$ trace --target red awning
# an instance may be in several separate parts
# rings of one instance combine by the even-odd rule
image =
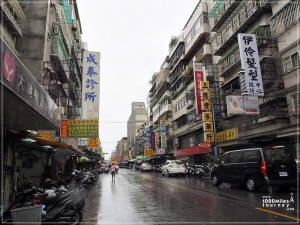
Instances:
[[[204,143],[200,143],[198,146],[190,147],[191,148],[178,149],[177,152],[176,156],[180,156],[193,155],[198,154],[209,153],[210,149],[210,143],[206,142],[202,142]]]

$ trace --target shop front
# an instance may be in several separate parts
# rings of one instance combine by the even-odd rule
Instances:
[[[176,153],[176,159],[181,160],[185,163],[193,164],[196,163],[204,162],[207,157],[207,155],[210,155],[211,153],[210,149],[211,149],[210,143],[206,142],[202,142],[204,143],[200,143],[198,146],[188,147],[190,148],[177,149]]]
[[[0,159],[3,162],[4,174],[1,185],[5,194],[1,196],[5,206],[11,199],[12,191],[10,188],[12,181],[14,184],[15,192],[19,181],[23,179],[23,175],[19,176],[22,167],[37,171],[36,166],[40,167],[43,164],[35,165],[37,158],[43,161],[47,161],[45,145],[32,139],[27,137],[26,130],[53,130],[58,131],[60,127],[61,113],[59,108],[31,73],[4,40],[0,38],[0,50],[2,54],[0,58],[0,66],[1,70],[0,81],[0,90],[1,96],[0,101],[1,133],[0,138],[1,146],[3,146],[3,154]],[[32,154],[31,150],[38,151]]]

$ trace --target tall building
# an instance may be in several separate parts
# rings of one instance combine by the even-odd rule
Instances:
[[[164,154],[174,148],[173,155],[179,159],[194,162],[199,162],[208,155],[215,153],[241,148],[284,145],[292,149],[295,157],[299,146],[299,92],[297,88],[299,84],[299,36],[297,32],[300,26],[297,14],[300,7],[299,1],[282,2],[245,0],[241,1],[218,1],[199,1],[179,36],[173,37],[170,43],[170,53],[166,60],[168,71],[154,74],[151,88],[149,92],[148,119],[145,130],[150,127],[151,131],[158,133],[159,128],[157,126],[162,120],[165,100],[170,96],[171,116],[168,120],[167,129],[167,144]],[[203,98],[202,92],[197,93],[197,88],[203,84],[195,80],[197,67],[204,75],[203,79],[209,83],[210,107],[207,111],[199,108],[200,102]],[[242,35],[247,36],[249,41],[256,40],[250,55],[257,54],[258,61],[254,63],[255,58],[241,60],[244,52],[239,45],[238,39]],[[258,80],[253,87],[254,82],[245,83],[245,64],[255,67],[259,63],[261,69],[254,72],[261,75],[261,84]],[[212,124],[208,128],[206,121],[203,111],[212,113]],[[205,131],[212,128],[213,135],[211,141],[206,141]],[[248,85],[250,92],[245,93],[245,85]],[[249,71],[248,76],[256,80],[256,74],[253,78]],[[230,103],[234,100],[234,108]],[[164,77],[167,73],[165,82],[163,82]],[[259,91],[257,95],[253,90]],[[172,142],[175,146],[170,146]]]
[[[82,74],[81,63],[82,59],[81,34],[81,29],[76,0],[49,0],[35,2],[21,1],[1,1],[0,9],[1,13],[1,51],[3,55],[0,61],[1,68],[0,91],[3,95],[0,100],[1,132],[0,140],[2,148],[1,161],[3,170],[3,179],[1,185],[4,191],[1,195],[5,208],[13,198],[12,190],[17,192],[24,182],[31,180],[38,185],[46,176],[55,178],[59,171],[72,168],[76,157],[83,154],[76,147],[78,141],[74,140],[59,141],[60,122],[62,118],[80,118],[81,96],[81,80]]]
[[[136,133],[137,130],[140,126],[142,124],[147,120],[147,112],[146,107],[144,102],[133,102],[131,108],[131,114],[127,122],[127,132],[128,146],[129,148],[133,148],[134,146],[134,140]]]
[[[221,98],[223,113],[222,122],[225,130],[231,129],[235,130],[236,134],[234,141],[227,138],[220,140],[219,146],[221,151],[225,151],[238,148],[257,146],[262,147],[268,145],[286,145],[295,152],[297,143],[297,131],[296,127],[300,124],[296,120],[297,115],[296,98],[298,92],[296,86],[300,83],[297,77],[299,73],[299,53],[297,47],[299,40],[297,33],[299,29],[299,22],[296,15],[299,10],[299,1],[280,2],[246,0],[242,1],[218,1],[211,5],[208,16],[211,20],[211,42],[214,55],[222,56],[217,63],[218,71],[218,76],[224,78],[221,88],[222,97]],[[259,111],[258,115],[251,115],[250,113],[245,115],[232,115],[229,113],[228,99],[226,102],[226,96],[241,96],[243,89],[243,83],[240,82],[241,66],[245,62],[241,60],[241,50],[238,45],[238,33],[254,34],[256,38],[262,79],[262,84],[264,91],[264,96],[259,96],[258,101]]]

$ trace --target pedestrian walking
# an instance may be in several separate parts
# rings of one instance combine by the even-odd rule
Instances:
[[[115,179],[116,167],[114,163],[113,163],[110,168],[112,176],[112,179]]]

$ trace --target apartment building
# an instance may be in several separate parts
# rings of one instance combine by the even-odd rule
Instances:
[[[76,118],[80,117],[81,62],[82,58],[81,37],[81,30],[79,16],[76,1],[56,1],[52,0],[36,2],[15,1],[1,1],[0,9],[1,13],[1,50],[4,54],[0,62],[2,72],[0,90],[3,95],[1,99],[1,133],[0,138],[3,149],[3,179],[1,185],[4,190],[1,200],[6,208],[13,197],[12,191],[18,191],[23,182],[30,180],[38,184],[46,176],[55,176],[59,170],[69,163],[83,153],[69,143],[58,142],[60,124],[61,118]]]
[[[222,77],[224,81],[221,86],[221,91],[222,95],[221,99],[223,110],[223,119],[224,129],[234,129],[237,134],[235,139],[230,141],[225,139],[219,143],[220,150],[224,151],[236,148],[245,147],[273,145],[286,145],[295,150],[296,144],[296,131],[295,127],[298,125],[295,119],[296,113],[295,102],[291,96],[297,96],[296,86],[300,83],[297,77],[297,59],[299,62],[299,56],[297,48],[295,44],[298,40],[296,35],[299,24],[296,14],[299,9],[299,1],[280,2],[246,0],[242,1],[218,1],[213,4],[209,4],[210,9],[208,16],[211,22],[210,28],[212,33],[211,42],[213,54],[222,57],[217,63],[218,71],[218,76]],[[264,96],[258,97],[259,111],[259,115],[228,115],[228,107],[224,104],[225,97],[229,95],[238,96],[242,95],[241,86],[239,80],[239,72],[241,69],[241,59],[237,36],[240,33],[255,34],[256,38],[264,91]],[[298,54],[293,64],[292,62],[290,52]],[[286,61],[284,57],[290,58]]]
[[[147,112],[146,107],[144,102],[132,102],[131,109],[131,114],[127,122],[127,133],[128,147],[129,149],[133,149],[134,145],[134,140],[136,133],[138,129],[147,119]]]
[[[212,156],[216,149],[219,153],[234,149],[258,146],[261,147],[271,145],[285,145],[293,149],[295,154],[298,146],[299,130],[299,92],[297,88],[299,84],[299,38],[297,34],[299,27],[299,21],[296,16],[299,11],[299,1],[279,2],[246,0],[242,1],[232,0],[226,1],[219,0],[215,1],[200,1],[188,20],[180,36],[172,37],[170,53],[167,58],[168,68],[166,81],[169,88],[162,93],[158,93],[159,85],[164,75],[158,73],[149,92],[150,113],[148,127],[155,133],[159,132],[158,125],[161,120],[161,99],[169,94],[172,109],[168,115],[168,128],[166,153],[173,147],[173,156],[186,161],[199,162],[206,155]],[[228,100],[229,96],[246,99],[245,96],[250,99],[251,95],[243,95],[242,65],[238,39],[238,33],[254,34],[256,38],[264,92],[263,96],[257,97],[257,109],[255,113],[233,114],[229,111]],[[204,141],[204,119],[201,114],[197,112],[197,95],[195,91],[194,63],[200,63],[204,68],[205,80],[209,81],[215,137],[210,143]]]

